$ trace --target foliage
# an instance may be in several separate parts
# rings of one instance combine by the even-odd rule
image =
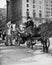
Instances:
[[[48,23],[50,22],[45,22],[47,23],[44,23],[39,26],[41,30],[41,35],[51,37],[52,35],[52,22]]]

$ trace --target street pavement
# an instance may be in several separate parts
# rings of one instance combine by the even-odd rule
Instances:
[[[52,65],[52,49],[50,45],[49,52],[50,53],[44,53],[42,50],[41,43],[39,46],[38,44],[34,46],[34,49],[33,50],[29,48],[28,49],[25,45],[17,46],[19,45],[15,46],[6,46],[3,44],[4,45],[0,44],[0,65]]]

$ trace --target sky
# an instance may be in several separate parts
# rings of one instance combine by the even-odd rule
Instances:
[[[0,8],[6,8],[6,0],[0,0]]]

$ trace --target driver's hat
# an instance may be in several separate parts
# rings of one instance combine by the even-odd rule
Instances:
[[[27,20],[31,19],[30,15],[28,18],[27,16]]]

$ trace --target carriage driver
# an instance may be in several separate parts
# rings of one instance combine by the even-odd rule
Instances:
[[[30,18],[32,17],[27,17],[27,27],[32,26],[32,29],[34,27],[34,23],[32,19]]]
[[[27,33],[30,33],[28,34],[32,35],[34,24],[34,23],[31,17],[27,17],[27,21],[26,25]]]

